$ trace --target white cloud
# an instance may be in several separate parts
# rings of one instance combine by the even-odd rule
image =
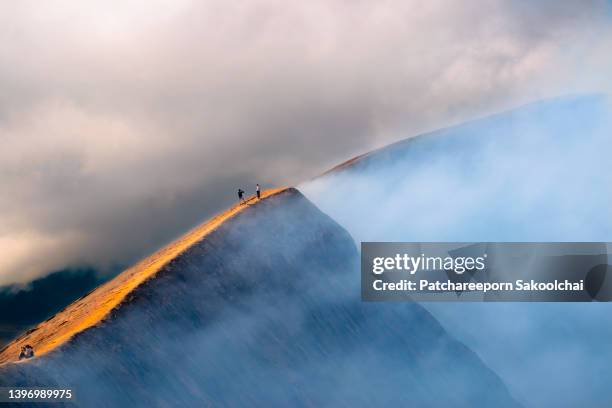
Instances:
[[[44,3],[29,1],[0,4],[0,143],[0,240],[34,236],[19,251],[3,245],[2,256],[13,260],[0,266],[0,284],[28,279],[35,273],[81,261],[101,265],[131,262],[232,200],[235,188],[260,182],[274,184],[295,183],[361,151],[417,133],[541,97],[580,90],[607,90],[611,39],[605,2],[516,2],[392,1],[376,2],[316,1],[293,3],[271,0],[246,2],[94,1],[85,3],[68,0]],[[79,240],[61,238],[75,233]],[[57,242],[54,247],[40,242]]]

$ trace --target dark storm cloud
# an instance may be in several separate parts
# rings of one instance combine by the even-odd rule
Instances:
[[[272,185],[297,183],[356,153],[425,130],[540,97],[579,90],[605,89],[610,43],[604,2],[564,1],[426,2],[370,2],[320,1],[295,3],[267,0],[249,2],[131,1],[63,1],[41,3],[26,1],[0,5],[0,216],[0,284],[26,280],[50,270],[83,263],[102,268],[131,262],[232,201],[236,186],[252,188],[255,182]]]

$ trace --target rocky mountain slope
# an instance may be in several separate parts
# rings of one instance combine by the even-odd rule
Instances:
[[[0,381],[3,385],[71,387],[80,406],[306,406],[366,406],[392,404],[415,406],[488,406],[511,407],[517,406],[498,377],[467,348],[452,338],[429,313],[417,304],[372,304],[360,302],[358,254],[351,236],[293,188],[266,193],[264,199],[233,208],[90,293],[3,350]],[[15,350],[29,341],[38,353],[36,358],[15,363]]]

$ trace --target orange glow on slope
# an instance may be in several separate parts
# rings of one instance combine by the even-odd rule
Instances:
[[[224,222],[238,213],[248,206],[238,204],[224,212],[217,215],[170,244],[124,271],[113,279],[100,286],[87,295],[71,304],[65,309],[13,341],[0,351],[0,364],[17,361],[22,346],[28,344],[33,345],[36,357],[45,354],[71,339],[75,335],[103,321],[113,309],[120,307],[126,296],[145,281],[154,277],[158,271],[170,261],[195,244],[203,239]],[[286,190],[285,188],[262,191],[262,200]],[[256,197],[250,197],[247,203],[256,202]]]

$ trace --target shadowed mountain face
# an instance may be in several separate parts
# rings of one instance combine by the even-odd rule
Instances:
[[[55,272],[33,281],[24,287],[15,285],[0,287],[0,347],[31,326],[47,318],[60,310],[65,306],[94,288],[102,282],[95,269],[84,268],[82,269],[67,269]]]
[[[163,266],[155,275],[135,288],[102,322],[77,334],[69,341],[38,358],[0,368],[0,383],[7,385],[71,386],[81,406],[288,406],[365,406],[394,404],[434,407],[517,406],[499,379],[470,350],[449,336],[430,314],[416,304],[374,304],[360,302],[357,248],[349,234],[292,188],[244,208]]]
[[[349,231],[357,241],[453,242],[612,241],[612,159],[612,111],[606,96],[588,95],[543,101],[511,111],[405,140],[346,162],[327,174],[300,187],[307,197]],[[504,303],[500,304],[484,303],[431,303],[424,305],[448,330],[471,348],[500,376],[516,398],[526,406],[543,407],[612,406],[612,392],[609,379],[612,375],[612,303]],[[611,288],[609,276],[599,280],[596,286]],[[602,263],[597,273],[608,267]]]

